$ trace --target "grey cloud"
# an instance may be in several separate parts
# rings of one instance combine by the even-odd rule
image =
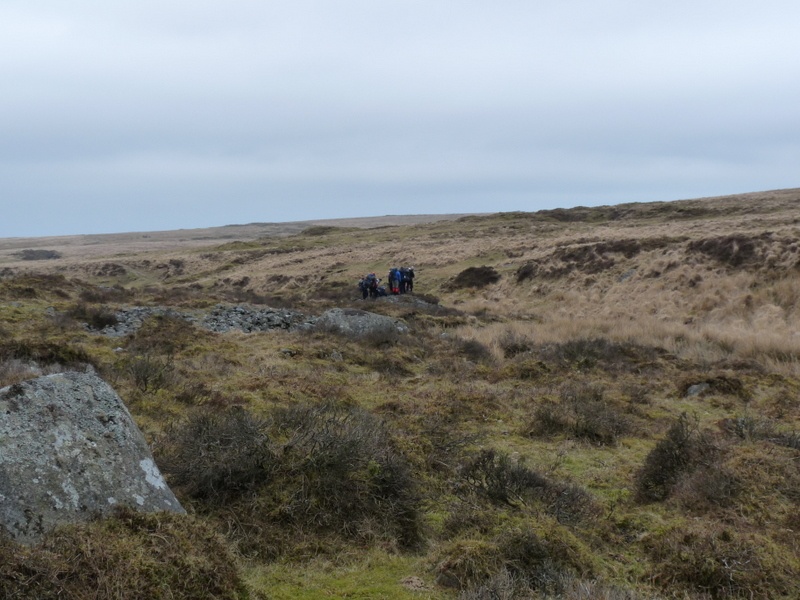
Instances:
[[[409,212],[477,212],[685,197],[794,186],[800,139],[800,41],[794,31],[800,6],[787,1],[691,3],[683,0],[657,6],[623,1],[540,3],[505,0],[495,3],[349,0],[335,3],[307,0],[290,3],[214,2],[28,2],[9,0],[0,6],[0,75],[6,83],[0,103],[0,198],[14,208],[0,224],[0,236],[202,226],[241,221],[260,221]],[[33,216],[53,214],[52,223]]]

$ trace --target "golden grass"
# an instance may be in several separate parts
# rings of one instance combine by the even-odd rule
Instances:
[[[499,214],[389,226],[303,230],[232,229],[190,239],[184,233],[156,236],[150,245],[134,236],[116,250],[105,244],[0,244],[0,383],[13,383],[32,372],[29,361],[51,369],[53,356],[85,356],[116,387],[150,440],[158,440],[170,422],[197,411],[240,407],[266,419],[281,407],[327,403],[367,410],[386,424],[393,447],[408,460],[424,493],[427,546],[418,555],[398,554],[386,540],[361,547],[305,531],[302,541],[283,531],[284,555],[274,562],[256,560],[245,568],[251,587],[276,597],[456,597],[432,582],[442,548],[498,548],[503,534],[528,528],[592,551],[592,577],[625,588],[661,589],[667,597],[702,598],[691,590],[691,573],[680,567],[681,541],[696,525],[700,534],[685,551],[699,564],[708,559],[725,575],[706,550],[719,542],[738,560],[743,543],[758,544],[755,556],[780,582],[780,590],[752,574],[737,583],[741,597],[794,598],[799,591],[792,581],[800,547],[787,531],[797,527],[797,449],[785,445],[800,423],[800,190],[732,197],[536,213]],[[367,309],[407,320],[414,333],[387,347],[318,333],[288,332],[209,334],[190,327],[173,331],[175,349],[168,353],[157,329],[136,339],[107,339],[45,312],[51,305],[62,314],[91,292],[90,306],[103,306],[103,287],[112,285],[126,288],[108,308],[128,303],[188,306],[200,312],[217,303],[243,299],[282,304],[316,315],[333,306]],[[594,522],[560,524],[540,504],[501,506],[465,494],[459,467],[488,448],[553,480],[573,484],[590,495],[599,512]],[[663,503],[637,503],[633,482],[646,457],[683,412],[716,444],[715,465],[737,474],[742,492],[723,507],[703,485],[703,473],[689,473]],[[438,299],[439,304],[361,300],[355,283],[368,271],[383,277],[392,265],[416,266],[416,298]],[[175,366],[160,389],[138,390],[124,360],[148,353]],[[494,268],[499,282],[456,290],[452,280],[468,267]],[[65,254],[58,260],[18,261],[8,253],[21,247],[52,248]],[[565,421],[549,432],[531,425],[548,410]],[[254,508],[279,511],[285,496],[262,498],[254,491]],[[591,438],[585,432],[601,431],[609,415],[625,426],[616,434]],[[431,588],[413,593],[398,582],[413,574]],[[709,386],[696,396],[686,392],[695,383]],[[448,533],[446,525],[462,518],[461,530]],[[350,558],[330,563],[337,552]],[[782,556],[789,575],[778,571]],[[753,434],[772,430],[773,438]],[[706,590],[721,597],[725,589]]]

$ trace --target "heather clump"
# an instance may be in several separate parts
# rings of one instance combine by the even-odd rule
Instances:
[[[206,523],[191,517],[166,513],[142,514],[122,507],[113,516],[82,525],[61,528],[46,536],[42,542],[32,547],[22,547],[7,539],[0,538],[0,588],[3,597],[12,600],[45,600],[61,598],[84,600],[103,598],[122,600],[148,598],[243,600],[250,597],[234,553],[224,539]]]

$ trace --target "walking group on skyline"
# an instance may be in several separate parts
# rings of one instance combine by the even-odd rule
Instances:
[[[387,291],[386,287],[380,285],[382,279],[378,278],[375,273],[370,273],[360,280],[358,284],[362,294],[362,299],[375,298],[391,294],[395,295],[413,292],[414,278],[415,276],[414,267],[394,267],[389,270],[388,279],[389,290]]]

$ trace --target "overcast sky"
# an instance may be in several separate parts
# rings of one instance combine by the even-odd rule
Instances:
[[[257,1],[1,0],[0,13],[0,237],[162,230],[244,223],[399,214],[490,212],[689,198],[800,186],[800,1],[672,0],[663,3],[626,0],[492,0],[315,0]]]

